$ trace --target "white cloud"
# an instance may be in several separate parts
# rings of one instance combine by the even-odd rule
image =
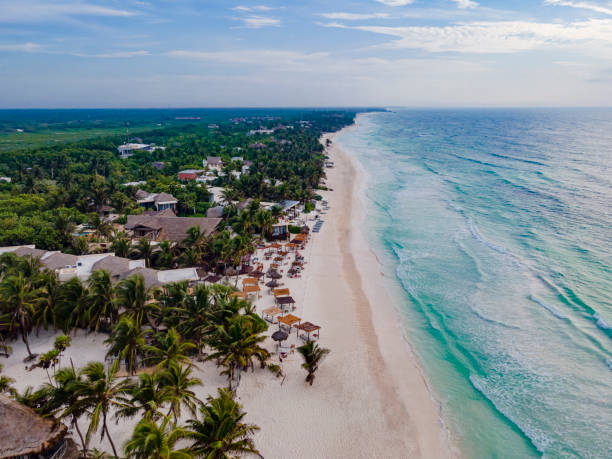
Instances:
[[[323,13],[319,15],[328,19],[347,20],[360,20],[377,19],[377,18],[381,19],[390,18],[389,14],[385,13],[355,13],[337,12],[332,13]]]
[[[36,43],[26,42],[28,43],[14,44],[0,44],[0,51],[28,52],[36,52],[42,49],[41,45]]]
[[[182,58],[207,62],[215,62],[228,64],[249,65],[254,65],[268,67],[277,67],[286,66],[305,65],[321,59],[327,57],[329,53],[306,53],[295,51],[269,50],[262,49],[253,49],[249,50],[225,51],[205,51],[183,50],[174,50],[167,53],[170,57]]]
[[[233,7],[232,10],[242,12],[268,11],[273,10],[273,8],[268,6],[263,5],[253,6],[246,6],[238,5],[240,6]]]
[[[608,15],[612,15],[612,5],[608,2],[608,6],[604,6],[596,4],[589,2],[578,1],[558,0],[545,0],[544,3],[548,5],[562,6],[576,8],[581,9],[585,9],[597,12]]]
[[[405,27],[363,26],[349,27],[354,29],[396,37],[396,39],[384,46],[397,49],[420,49],[430,52],[487,53],[513,53],[537,49],[570,48],[580,49],[597,53],[602,47],[612,51],[612,20],[600,20],[592,19],[570,23],[543,23],[520,21],[482,22],[465,23],[441,27]]]
[[[275,27],[280,26],[281,22],[280,19],[255,15],[240,17],[234,18],[234,20],[242,21],[243,27],[256,29],[266,27]]]
[[[62,19],[77,16],[96,16],[119,17],[129,17],[139,14],[132,11],[112,8],[80,2],[76,3],[58,3],[31,1],[28,0],[16,1],[11,0],[2,2],[0,12],[0,22],[11,23],[24,23],[48,21]]]
[[[474,8],[480,5],[476,2],[471,0],[450,0],[456,3],[457,3],[458,7],[463,9]]]
[[[105,53],[91,54],[82,54],[74,53],[73,55],[81,57],[106,58],[130,58],[134,57],[147,56],[151,54],[145,50],[137,50],[135,51],[122,51]]]
[[[392,7],[405,6],[414,2],[414,0],[375,0],[378,2]]]

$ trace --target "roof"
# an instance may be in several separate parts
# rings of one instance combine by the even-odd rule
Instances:
[[[65,436],[67,429],[65,425],[52,419],[44,418],[37,414],[31,409],[3,395],[0,395],[0,433],[0,458],[7,458],[39,454],[52,448]]]
[[[319,330],[321,327],[314,324],[310,322],[306,322],[304,323],[296,326],[296,328],[297,328],[304,331],[308,333]]]
[[[121,274],[119,279],[126,279],[135,275],[139,275],[143,277],[146,289],[147,288],[163,285],[158,279],[158,271],[150,268],[145,268],[139,267],[126,272]]]
[[[283,213],[284,212],[294,207],[299,204],[299,201],[286,200],[279,202],[279,205],[282,209]]]
[[[243,292],[246,293],[260,292],[260,288],[259,285],[245,285],[243,288]]]
[[[230,297],[236,297],[244,299],[246,298],[246,293],[244,292],[234,292],[230,294]]]
[[[295,302],[295,300],[290,296],[284,296],[280,297],[277,297],[276,300],[279,304],[283,305],[288,304],[294,304]]]
[[[177,215],[174,212],[171,208],[166,208],[164,209],[159,211],[151,210],[145,211],[140,215],[153,216],[164,216],[173,217]]]
[[[45,250],[35,249],[37,248],[24,247],[20,247],[14,251],[15,255],[22,257],[24,257],[28,256],[34,258],[41,258],[46,252]]]
[[[243,285],[255,285],[258,283],[258,279],[254,278],[247,277],[242,280]]]
[[[125,227],[126,230],[131,230],[138,227],[157,229],[161,230],[160,238],[163,240],[169,240],[181,243],[187,236],[188,229],[195,226],[199,226],[201,231],[207,236],[213,233],[221,222],[221,218],[201,218],[179,217],[140,215],[129,215]]]
[[[208,165],[211,165],[222,164],[221,157],[211,156],[212,157],[207,157],[207,159],[206,160]]]
[[[290,294],[290,290],[287,288],[284,288],[280,289],[275,289],[274,291],[274,295],[275,297],[280,296],[287,296]]]
[[[292,325],[301,321],[301,318],[295,316],[291,314],[287,314],[287,315],[283,317],[279,317],[278,321],[287,325],[292,326]]]
[[[205,170],[197,169],[188,169],[180,171],[179,170],[178,174],[197,174],[205,172],[203,171]]]
[[[99,270],[103,270],[108,272],[111,277],[116,277],[130,270],[130,259],[114,256],[109,256],[100,260],[93,264],[92,271]]]
[[[172,203],[178,203],[178,200],[172,195],[168,193],[162,192],[160,193],[159,193],[154,196],[154,200],[157,204]]]
[[[213,207],[208,209],[206,213],[206,214],[208,218],[221,218],[223,215],[223,207],[221,206],[216,206],[218,207]]]
[[[136,198],[140,200],[147,199],[149,198],[151,194],[148,192],[141,189],[138,189],[135,193]]]
[[[52,270],[55,270],[71,266],[77,265],[78,257],[74,255],[58,252],[52,254],[41,261],[46,267]]]
[[[264,314],[269,315],[275,315],[279,314],[283,312],[280,308],[274,307],[270,307],[270,308],[265,309],[261,312]]]

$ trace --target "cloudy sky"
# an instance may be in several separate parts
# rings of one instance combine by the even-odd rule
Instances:
[[[0,0],[0,107],[148,107],[269,106],[612,106],[612,0],[200,0]]]

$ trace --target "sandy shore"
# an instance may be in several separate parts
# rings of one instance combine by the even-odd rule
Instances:
[[[446,433],[438,419],[438,408],[432,399],[415,359],[403,338],[397,317],[388,295],[379,264],[360,230],[364,216],[363,180],[352,160],[334,144],[327,151],[336,167],[326,170],[328,187],[334,190],[322,193],[331,206],[320,234],[314,234],[309,249],[310,264],[300,285],[291,290],[303,289],[303,300],[298,302],[298,316],[323,326],[320,345],[333,350],[321,366],[313,387],[304,384],[299,358],[291,355],[284,364],[287,377],[282,386],[256,375],[248,377],[241,386],[240,395],[251,420],[258,423],[262,429],[258,436],[258,445],[265,457],[386,458],[435,458],[452,456]],[[322,140],[333,139],[336,134],[326,134]]]
[[[324,223],[321,232],[313,235],[304,253],[307,263],[302,278],[282,279],[297,302],[295,315],[322,326],[319,345],[332,350],[321,366],[313,386],[306,384],[301,358],[297,353],[290,353],[282,363],[285,378],[277,379],[267,370],[258,370],[243,375],[237,394],[247,413],[247,420],[262,428],[255,436],[255,444],[265,458],[435,458],[452,456],[445,431],[438,420],[438,408],[432,399],[413,355],[405,342],[377,260],[360,230],[364,216],[363,180],[356,164],[334,144],[327,152],[336,165],[327,171],[327,185],[335,191],[322,192],[331,209],[320,216]],[[19,340],[13,343],[15,352],[8,360],[2,359],[5,374],[18,380],[15,385],[20,391],[29,385],[37,387],[48,380],[44,370],[24,371],[25,348]],[[104,335],[86,335],[80,330],[64,360],[72,359],[77,368],[92,360],[104,361]],[[196,389],[196,394],[203,400],[227,382],[212,362],[199,364],[194,376],[201,378],[205,385]],[[130,436],[137,420],[115,423],[113,419],[109,428],[119,449]],[[32,336],[31,345],[34,352],[44,352],[51,348],[55,333],[42,333],[38,338]],[[264,291],[255,304],[258,311],[273,305],[273,297]],[[95,436],[90,445],[110,451],[109,444]],[[302,344],[293,332],[287,344]],[[277,347],[269,338],[265,344],[273,352]],[[335,134],[327,134],[321,139],[333,138]],[[279,363],[278,356],[274,355],[271,362]],[[268,336],[278,328],[270,326]],[[86,429],[84,418],[81,428]]]

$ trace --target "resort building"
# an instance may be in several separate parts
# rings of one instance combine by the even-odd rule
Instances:
[[[11,183],[12,179],[10,178],[12,177],[2,176],[0,177],[0,181],[7,182],[7,183]]]
[[[134,187],[144,185],[148,182],[144,181],[134,181],[132,182],[127,182],[122,184],[122,186],[127,187]]]
[[[136,193],[137,203],[142,207],[148,210],[154,209],[157,212],[169,209],[176,213],[176,207],[179,201],[172,195],[164,192],[158,193],[150,193],[140,189]]]
[[[159,147],[154,145],[139,143],[127,143],[117,147],[121,159],[129,158],[133,155],[135,151],[142,151],[151,152],[157,149],[165,149],[165,147]]]
[[[249,160],[248,160],[246,161],[244,161],[241,170],[243,175],[244,174],[248,174],[250,171],[251,166],[252,168],[253,162]]]
[[[183,181],[188,180],[195,180],[206,171],[199,169],[188,169],[178,172],[178,179]]]
[[[221,187],[209,187],[211,188],[208,188],[210,203],[216,203],[220,204],[224,202],[224,196],[225,188]]]
[[[223,219],[217,218],[198,218],[157,216],[143,215],[129,215],[125,226],[125,230],[132,231],[134,238],[139,239],[144,237],[154,241],[162,241],[166,240],[174,242],[180,245],[187,236],[188,229],[198,225],[200,229],[208,238],[217,228]]]
[[[257,135],[258,134],[267,135],[272,134],[274,133],[274,129],[270,129],[260,128],[261,129],[254,130],[250,130],[247,134],[247,136]]]
[[[212,156],[214,157],[208,157],[204,160],[202,161],[203,167],[208,167],[208,169],[212,171],[212,170],[221,171],[223,167],[223,163],[221,159],[221,157],[216,157]]]
[[[153,167],[158,170],[160,170],[164,169],[165,165],[165,163],[160,161],[157,161],[152,163],[152,167]]]

